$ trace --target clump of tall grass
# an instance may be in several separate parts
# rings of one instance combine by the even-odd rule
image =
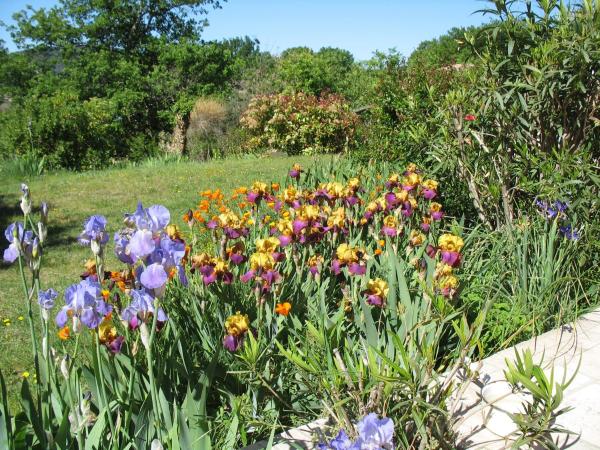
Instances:
[[[475,311],[490,301],[482,338],[485,353],[489,354],[546,331],[576,318],[582,311],[598,304],[597,285],[593,278],[591,266],[580,265],[580,254],[590,246],[585,235],[578,240],[570,240],[561,233],[558,221],[547,222],[542,219],[534,218],[522,222],[513,227],[506,227],[494,232],[477,228],[467,234],[466,242],[465,273],[466,280],[462,298],[467,305],[467,310]]]

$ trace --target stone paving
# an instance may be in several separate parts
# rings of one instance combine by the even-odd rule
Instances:
[[[558,417],[556,424],[573,433],[551,436],[560,449],[589,450],[600,450],[600,309],[582,316],[574,323],[549,332],[493,355],[474,365],[479,375],[458,398],[458,411],[455,415],[457,422],[455,429],[458,434],[460,449],[477,450],[497,450],[511,448],[510,434],[516,429],[508,414],[520,411],[523,398],[511,392],[504,379],[505,359],[514,360],[515,349],[522,350],[529,348],[533,354],[535,363],[541,362],[547,373],[554,367],[555,380],[562,379],[563,374],[570,378],[580,363],[579,370],[573,382],[566,390],[561,407],[574,407],[570,411]],[[273,450],[314,449],[315,436],[327,427],[326,420],[322,419],[305,426],[290,430],[277,437]],[[266,448],[264,441],[243,450],[258,450]]]
[[[574,434],[553,435],[554,441],[560,449],[593,450],[600,450],[600,310],[581,316],[575,323],[546,333],[498,353],[482,361],[478,380],[470,385],[461,398],[462,408],[456,429],[461,439],[461,447],[466,449],[489,450],[511,448],[510,434],[516,429],[507,413],[520,411],[521,398],[510,392],[504,380],[505,359],[514,360],[515,348],[519,350],[531,349],[536,363],[540,361],[548,374],[553,366],[555,378],[561,380],[564,373],[568,378],[574,374],[581,360],[581,364],[573,382],[566,390],[561,407],[573,407],[572,410],[558,417],[556,423]]]

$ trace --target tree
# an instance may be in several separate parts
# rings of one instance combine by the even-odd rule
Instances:
[[[347,78],[354,66],[354,60],[352,54],[346,50],[330,47],[322,48],[316,53],[308,47],[295,47],[286,50],[281,54],[278,71],[284,90],[308,93],[318,95],[326,91],[339,93],[343,91]]]
[[[74,153],[90,152],[102,142],[101,159],[82,155],[67,158],[67,150],[51,161],[76,168],[79,160],[88,165],[101,165],[106,158],[141,157],[156,148],[160,133],[172,131],[174,123],[184,121],[197,97],[227,92],[231,82],[242,69],[241,59],[249,58],[258,53],[258,43],[246,37],[222,42],[205,42],[200,39],[202,29],[206,24],[205,15],[209,6],[220,7],[217,0],[61,0],[54,8],[36,10],[29,8],[14,14],[16,24],[9,29],[20,51],[9,55],[9,62],[0,68],[0,90],[9,93],[22,108],[21,116],[44,125],[30,128],[41,133],[29,140],[37,146],[34,150],[45,154],[68,148]],[[77,122],[81,127],[92,127],[100,136],[91,137],[86,128],[79,130],[80,143],[74,148],[72,144],[74,135],[78,135],[76,125],[67,129],[47,115],[62,116],[51,108],[71,108],[79,114]],[[20,151],[29,151],[32,146],[22,141],[22,120],[16,127],[10,146]],[[74,108],[79,101],[84,107]]]

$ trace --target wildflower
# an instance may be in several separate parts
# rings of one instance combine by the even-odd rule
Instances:
[[[380,278],[376,278],[376,279],[368,281],[367,285],[367,289],[364,293],[367,297],[367,303],[374,306],[383,306],[384,303],[389,291],[388,283]]]
[[[79,322],[83,323],[86,327],[93,329],[97,327],[102,319],[112,310],[112,306],[103,301],[101,294],[100,283],[86,279],[79,283],[70,286],[65,292],[65,298],[66,304],[57,315],[55,319],[57,326],[61,328],[65,326],[68,319],[72,317],[75,330]]]
[[[22,316],[18,316],[17,319],[19,321],[24,321],[24,317]]]
[[[432,218],[428,216],[424,216],[423,218],[422,216],[422,221],[420,226],[422,231],[426,233],[428,233],[430,229],[432,220]]]
[[[570,240],[575,241],[579,240],[581,236],[579,231],[575,229],[570,225],[567,225],[560,227],[559,230],[563,235],[566,239]]]
[[[438,182],[437,182],[433,180],[425,180],[422,184],[422,189],[423,187],[422,193],[423,197],[428,200],[431,200],[436,197],[437,193]]]
[[[435,221],[439,221],[442,219],[443,215],[442,209],[442,205],[436,202],[432,202],[429,206],[429,211],[431,218]]]
[[[141,283],[145,288],[155,290],[159,295],[164,291],[164,287],[168,279],[167,273],[162,265],[158,263],[153,263],[145,268],[141,274],[139,279]]]
[[[30,377],[30,373],[27,371],[23,371],[25,372],[22,372],[21,376],[26,379]]]
[[[412,230],[411,232],[409,241],[411,246],[418,246],[422,245],[425,241],[426,237],[424,234],[417,230]]]
[[[379,419],[375,413],[371,413],[362,419],[357,425],[359,437],[355,444],[357,449],[393,449],[394,447],[393,441],[394,429],[394,422],[389,418],[385,418]]]
[[[545,201],[536,200],[535,204],[541,214],[550,220],[554,219],[558,217],[561,218],[565,217],[565,213],[569,205],[565,202],[557,200],[549,203]]]
[[[403,190],[407,191],[411,191],[412,190],[421,183],[421,176],[417,173],[413,172],[409,172],[403,179],[402,182],[402,186]]]
[[[193,261],[193,266],[198,268],[199,272],[203,275],[203,281],[206,286],[218,280],[222,281],[226,284],[230,284],[233,280],[233,274],[229,271],[228,264],[222,259],[218,257],[211,257],[206,254],[202,254],[194,257]]]
[[[292,306],[289,302],[285,302],[283,303],[277,303],[276,307],[275,308],[275,312],[278,314],[286,316],[288,315],[292,307]]]
[[[341,430],[335,438],[326,444],[318,444],[319,450],[390,450],[394,449],[393,439],[394,431],[394,424],[392,420],[388,418],[379,419],[375,413],[370,413],[357,423],[358,435],[358,439],[354,442],[352,442],[345,431]]]
[[[111,319],[107,316],[98,327],[98,331],[99,341],[103,344],[114,354],[120,352],[122,344],[124,340],[124,336],[118,336],[116,328],[113,324]]]
[[[443,276],[438,282],[438,285],[442,294],[446,297],[452,297],[454,294],[459,283],[457,278],[453,275]]]
[[[241,345],[244,335],[248,332],[250,323],[247,314],[242,315],[238,310],[236,314],[229,316],[226,320],[224,326],[227,333],[223,340],[223,344],[226,349],[232,352],[237,351]]]
[[[298,179],[303,171],[302,167],[298,164],[294,164],[289,172],[289,176],[294,179]]]
[[[459,266],[460,262],[460,251],[464,245],[463,239],[458,236],[450,234],[444,234],[438,239],[438,244],[441,251],[442,259],[443,262],[453,267]]]
[[[366,265],[364,259],[364,251],[355,247],[351,247],[347,244],[343,243],[338,246],[336,253],[337,258],[333,259],[331,268],[334,274],[339,274],[342,267],[347,266],[348,268],[348,272],[352,275],[364,275],[366,272]]]
[[[232,247],[228,247],[226,250],[227,259],[233,263],[233,264],[238,265],[246,261],[247,259],[245,255],[244,256],[245,246],[242,241],[237,241]]]
[[[313,255],[308,259],[307,264],[308,264],[310,273],[314,276],[318,275],[319,274],[324,260],[322,256],[318,255]]]
[[[106,231],[107,219],[101,215],[93,215],[86,220],[84,224],[84,228],[78,238],[79,243],[83,245],[90,245],[94,254],[97,255],[101,254],[103,248],[109,240],[109,235]]]
[[[384,218],[383,222],[383,226],[381,231],[385,236],[394,237],[398,235],[400,230],[399,231],[398,222],[395,216],[389,215]]]
[[[21,187],[22,195],[20,205],[22,211],[24,215],[26,215],[30,214],[32,206],[32,203],[29,189],[27,185],[23,183],[22,182]]]
[[[70,329],[68,326],[64,326],[59,330],[57,334],[60,339],[64,341],[64,340],[68,340],[70,337]]]
[[[466,114],[464,118],[465,121],[471,122],[476,120],[476,116],[472,114]]]
[[[51,288],[45,291],[40,290],[38,294],[38,303],[44,312],[46,312],[50,310],[54,307],[55,303],[55,299],[57,298],[58,294],[54,289]]]
[[[30,230],[25,231],[22,222],[17,222],[9,225],[5,231],[5,238],[10,244],[8,248],[4,251],[3,258],[5,262],[10,263],[14,262],[20,255],[24,255],[28,259],[30,259],[34,238],[33,234]]]
[[[154,299],[148,292],[141,290],[130,290],[131,301],[127,307],[121,312],[121,320],[127,323],[131,329],[136,329],[142,323],[149,322],[155,312]],[[162,308],[158,308],[157,312],[157,322],[161,324],[167,321],[168,317]]]
[[[249,190],[246,196],[247,201],[251,203],[258,204],[267,194],[267,184],[259,181],[255,181],[252,186],[251,190]]]

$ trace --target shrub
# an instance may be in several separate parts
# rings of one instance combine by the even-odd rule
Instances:
[[[332,94],[326,94],[319,98],[313,95],[301,93],[290,94],[268,95],[254,98],[241,118],[240,123],[250,136],[247,145],[249,149],[271,149],[280,150],[292,155],[303,153],[337,153],[348,150],[354,143],[355,130],[358,120],[342,97]]]

